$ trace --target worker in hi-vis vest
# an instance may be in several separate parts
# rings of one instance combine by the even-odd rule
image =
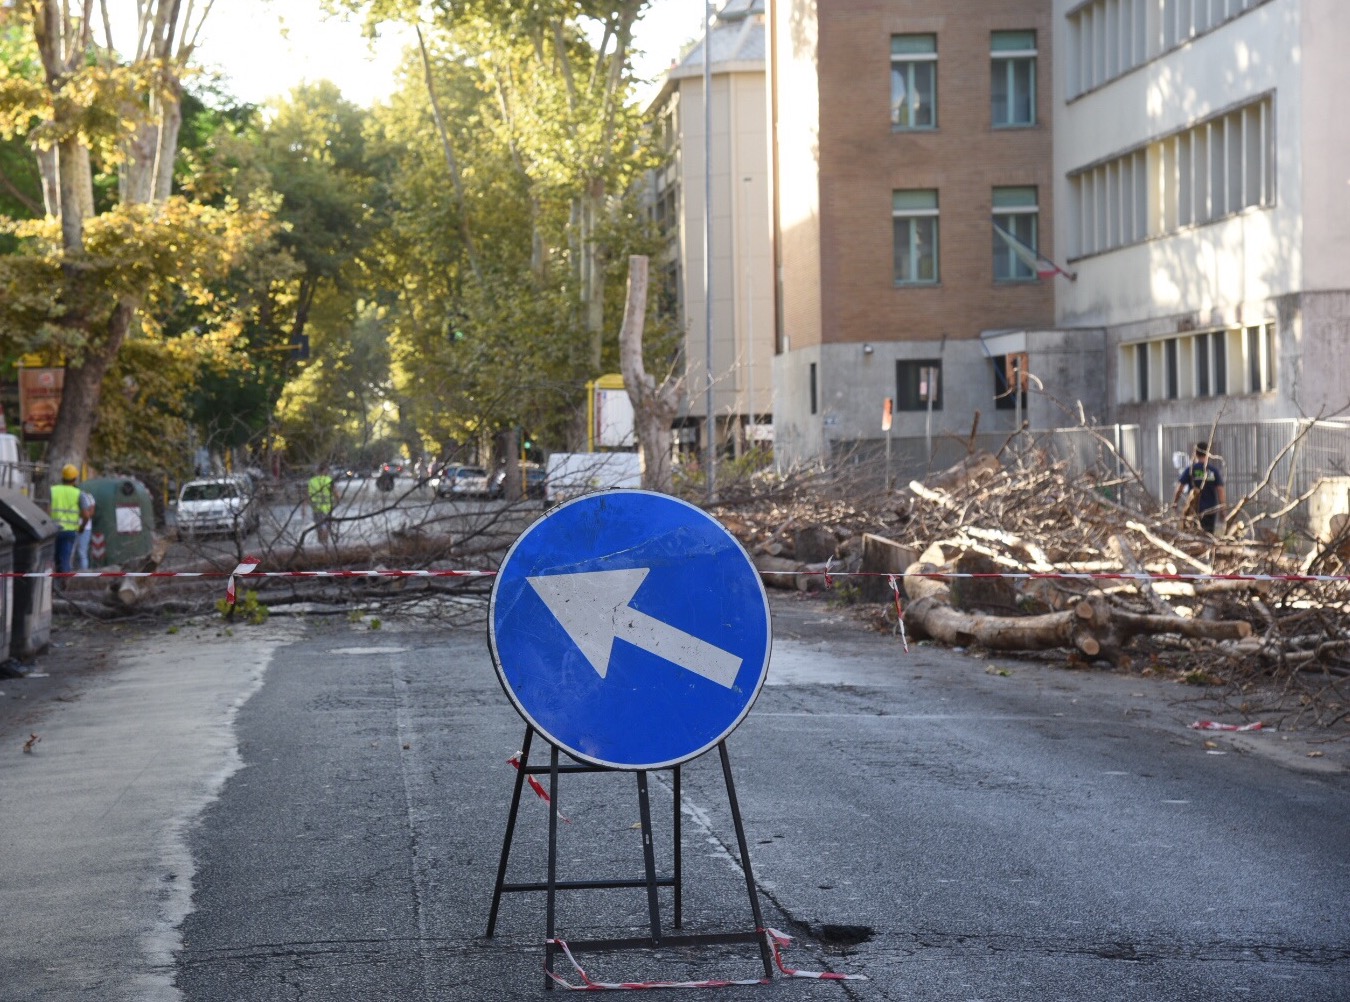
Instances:
[[[79,474],[74,464],[66,464],[62,470],[62,484],[52,484],[50,491],[50,515],[59,528],[55,544],[55,570],[60,574],[71,570],[72,557],[80,530],[80,490],[76,483]]]

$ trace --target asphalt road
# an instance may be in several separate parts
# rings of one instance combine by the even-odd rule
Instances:
[[[720,989],[717,997],[918,1000],[1350,1000],[1350,797],[1342,746],[1308,759],[1307,734],[1200,734],[1186,725],[1209,714],[1178,686],[1135,677],[965,656],[869,632],[822,602],[774,598],[775,647],[767,686],[728,746],[766,922],[797,937],[783,959],[797,969],[865,974],[869,981],[825,982],[776,978],[771,985]],[[483,938],[523,724],[500,690],[480,629],[453,629],[412,613],[373,630],[368,619],[281,620],[229,630],[209,622],[118,640],[106,661],[63,680],[61,647],[48,656],[49,679],[0,682],[0,841],[0,1000],[461,1000],[542,998],[543,895],[508,895],[494,939]],[[706,756],[683,769],[685,932],[744,931],[751,922],[717,756]],[[564,877],[633,876],[642,869],[636,786],[631,773],[561,777],[560,868]],[[761,973],[755,949],[744,945],[580,955],[598,980],[749,978]],[[645,902],[637,891],[564,894],[557,922],[563,938],[627,935],[644,927]],[[543,879],[546,805],[527,795],[512,852],[513,879]],[[658,865],[669,868],[670,775],[658,772],[651,782]],[[32,731],[42,737],[29,756],[17,748]]]

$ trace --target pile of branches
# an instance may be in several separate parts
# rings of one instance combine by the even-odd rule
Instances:
[[[1350,557],[1350,534],[1342,518],[1338,534],[1302,553],[1263,527],[1289,511],[1257,512],[1255,491],[1232,504],[1228,535],[1216,539],[1147,493],[1137,475],[1105,442],[1099,470],[1082,472],[1028,442],[1000,453],[973,452],[959,465],[879,499],[850,491],[853,501],[821,503],[813,520],[808,499],[757,511],[724,511],[721,517],[748,547],[768,584],[805,590],[823,587],[830,572],[835,590],[880,602],[893,619],[892,581],[903,587],[906,629],[949,645],[1007,651],[1064,651],[1071,664],[1103,663],[1152,672],[1171,672],[1195,684],[1226,685],[1243,699],[1243,710],[1269,712],[1270,694],[1311,722],[1327,727],[1350,714],[1342,688],[1350,671],[1350,586],[1344,578]]]

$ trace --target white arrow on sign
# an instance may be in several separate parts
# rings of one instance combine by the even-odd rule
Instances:
[[[636,568],[611,571],[579,572],[526,578],[579,649],[603,679],[607,675],[614,639],[619,638],[725,687],[732,688],[743,659],[628,606],[651,568]]]

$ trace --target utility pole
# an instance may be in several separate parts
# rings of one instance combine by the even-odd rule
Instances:
[[[750,448],[755,449],[757,423],[754,391],[755,357],[754,344],[752,262],[751,248],[753,244],[752,238],[743,241],[742,253],[745,263],[744,293],[746,298],[746,345],[748,372],[747,376],[749,421],[748,426]],[[751,206],[752,176],[744,176],[742,180],[746,193],[742,214],[745,220],[747,231]]]
[[[705,5],[705,34],[703,42],[703,69],[705,189],[704,223],[705,305],[705,369],[706,385],[705,398],[706,418],[705,468],[707,500],[710,505],[715,499],[715,424],[713,378],[713,324],[712,205],[712,148],[711,37],[714,15],[714,4],[709,0]]]

